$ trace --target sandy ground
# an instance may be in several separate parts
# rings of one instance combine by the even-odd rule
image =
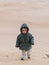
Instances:
[[[49,57],[45,55],[48,54],[49,56],[49,2],[44,2],[40,1],[42,2],[34,1],[31,2],[27,1],[29,2],[23,1],[25,2],[19,1],[21,2],[16,2],[4,3],[0,3],[0,65],[28,65],[26,64],[31,65],[39,65],[37,64],[42,65],[49,65]],[[31,54],[31,58],[32,59],[23,61],[19,60],[21,59],[21,51],[19,49],[15,48],[15,46],[16,38],[18,34],[19,32],[20,34],[19,29],[22,23],[27,23],[30,29],[30,31],[34,37],[35,39],[35,45],[33,46],[31,52],[32,50]]]

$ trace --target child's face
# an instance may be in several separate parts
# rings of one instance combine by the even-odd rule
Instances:
[[[26,34],[27,33],[27,29],[25,28],[23,28],[22,31],[23,34]]]

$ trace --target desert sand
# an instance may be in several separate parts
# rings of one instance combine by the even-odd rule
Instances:
[[[46,1],[42,0],[39,0],[41,1],[37,0],[31,1],[32,0],[27,1],[29,0],[22,1],[18,0],[19,1],[10,2],[12,1],[8,2],[0,2],[0,65],[28,65],[26,64],[31,65],[49,65],[49,57],[48,58],[47,54],[49,55],[49,1],[47,0],[48,1],[44,0]],[[17,35],[20,33],[20,27],[23,23],[27,23],[30,29],[29,33],[30,31],[34,37],[35,41],[35,45],[33,46],[32,47],[31,52],[32,50],[31,55],[31,59],[28,60],[28,59],[24,61],[19,60],[21,59],[21,51],[17,48],[15,48],[16,40]]]

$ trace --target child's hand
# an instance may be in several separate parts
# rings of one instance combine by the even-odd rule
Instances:
[[[34,43],[31,44],[34,45]]]
[[[18,48],[20,46],[14,46]]]
[[[15,46],[18,47],[20,46]]]

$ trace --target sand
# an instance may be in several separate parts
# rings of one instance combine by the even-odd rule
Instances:
[[[24,1],[13,2],[9,2],[3,3],[5,2],[0,3],[0,65],[28,65],[26,64],[31,65],[49,65],[49,57],[45,54],[48,54],[49,56],[49,0],[48,2],[44,1],[36,1],[38,0],[34,1],[26,1],[26,0],[23,2]],[[17,48],[15,48],[16,40],[17,35],[20,33],[20,27],[22,23],[27,23],[30,29],[30,31],[34,37],[35,41],[35,45],[33,46],[32,47],[31,52],[32,50],[31,55],[31,59],[28,60],[28,59],[24,61],[19,60],[21,59],[21,51]]]

